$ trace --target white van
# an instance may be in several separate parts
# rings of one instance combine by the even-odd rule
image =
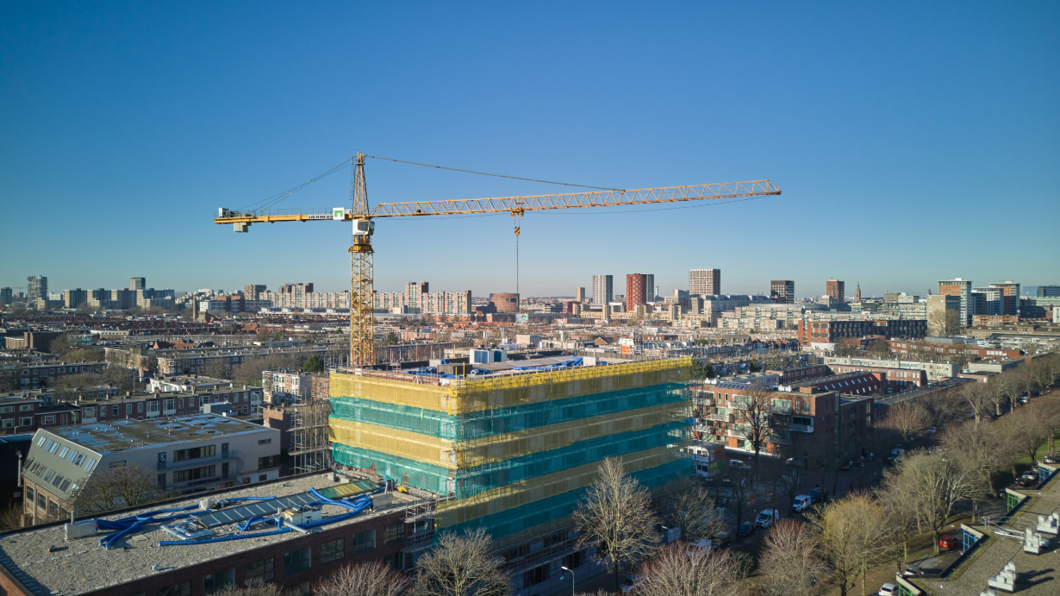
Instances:
[[[808,495],[798,495],[794,499],[792,507],[793,511],[797,512],[801,512],[809,508],[813,503],[813,498]]]

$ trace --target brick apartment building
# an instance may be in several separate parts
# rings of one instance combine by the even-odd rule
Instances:
[[[80,410],[77,406],[60,402],[54,402],[51,398],[51,394],[45,391],[24,391],[0,395],[0,435],[7,435],[36,432],[39,428],[49,428],[79,423]]]
[[[30,390],[52,386],[64,377],[70,375],[86,373],[100,373],[108,364],[104,362],[84,362],[70,364],[52,363],[32,365],[22,367],[19,372],[21,389]]]
[[[996,347],[980,346],[973,344],[924,340],[917,341],[907,340],[888,340],[892,352],[903,355],[927,353],[942,357],[966,356],[971,360],[1000,359],[1017,359],[1023,357],[1020,349],[1004,349]]]
[[[799,321],[797,336],[802,345],[809,345],[813,343],[834,343],[840,339],[851,338],[859,338],[869,335],[879,335],[890,338],[904,337],[919,338],[925,337],[927,333],[927,321],[915,319],[888,319],[882,320],[809,321]]]

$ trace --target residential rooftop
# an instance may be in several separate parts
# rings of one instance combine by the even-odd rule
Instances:
[[[99,590],[301,537],[296,531],[266,536],[210,543],[163,546],[159,542],[181,540],[162,527],[195,519],[197,527],[208,528],[210,538],[222,538],[244,534],[236,526],[255,501],[235,502],[209,511],[198,508],[205,495],[199,495],[178,501],[134,509],[95,518],[113,521],[164,509],[191,508],[189,518],[148,523],[140,530],[119,539],[104,549],[97,542],[106,535],[102,528],[93,535],[66,541],[64,524],[58,523],[26,531],[18,531],[0,535],[0,564],[37,594],[70,596]],[[378,486],[374,481],[336,476],[330,473],[278,480],[208,495],[213,502],[229,499],[256,498],[262,511],[318,500],[308,492],[314,488],[328,497],[337,499],[375,490]],[[435,496],[412,488],[409,494],[390,492],[386,502],[376,498],[374,508],[353,517],[338,521],[328,527],[352,525],[399,510],[428,503]],[[324,518],[350,513],[348,508],[325,504],[318,505]],[[275,503],[263,497],[284,499]],[[257,531],[274,529],[274,527],[258,527]]]
[[[145,446],[209,439],[210,437],[262,431],[268,428],[242,420],[210,414],[194,414],[170,418],[155,418],[142,420],[128,419],[52,428],[46,430],[98,453],[110,452]]]

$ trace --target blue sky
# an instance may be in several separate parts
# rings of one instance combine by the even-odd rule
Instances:
[[[721,267],[724,292],[767,292],[769,279],[795,279],[798,295],[822,295],[826,279],[837,277],[869,294],[898,289],[922,295],[942,278],[963,277],[982,284],[1011,278],[1028,286],[1060,282],[1056,237],[1060,211],[1056,176],[1060,155],[1060,4],[1053,2],[987,3],[588,3],[203,3],[5,2],[0,14],[0,286],[23,286],[27,275],[47,275],[52,289],[126,286],[129,276],[147,276],[149,286],[184,290],[307,281],[328,292],[348,287],[348,226],[336,223],[260,225],[241,235],[210,221],[217,207],[241,207],[297,185],[357,152],[435,164],[614,188],[635,188],[770,178],[784,195],[728,205],[527,215],[522,222],[520,288],[524,295],[570,295],[597,273],[614,274],[617,294],[627,272],[653,273],[664,294],[687,285],[688,268]],[[434,290],[512,291],[515,284],[512,220],[501,216],[378,221],[375,242],[376,289],[396,292],[409,280],[429,280]],[[562,188],[368,160],[367,177],[370,203],[560,192]],[[349,205],[349,176],[346,170],[316,183],[280,206],[324,208]]]

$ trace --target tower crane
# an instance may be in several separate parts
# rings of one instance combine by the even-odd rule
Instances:
[[[777,195],[782,191],[767,180],[623,190],[613,190],[492,198],[381,203],[369,208],[364,170],[365,154],[359,153],[350,159],[354,166],[352,209],[336,208],[329,210],[303,210],[274,212],[269,210],[237,211],[221,208],[213,221],[218,224],[232,224],[235,232],[247,232],[253,223],[327,221],[352,221],[352,242],[348,252],[351,258],[350,329],[350,363],[354,368],[375,364],[373,324],[374,295],[372,238],[377,218],[502,213],[509,213],[518,220],[527,211],[624,206]]]

